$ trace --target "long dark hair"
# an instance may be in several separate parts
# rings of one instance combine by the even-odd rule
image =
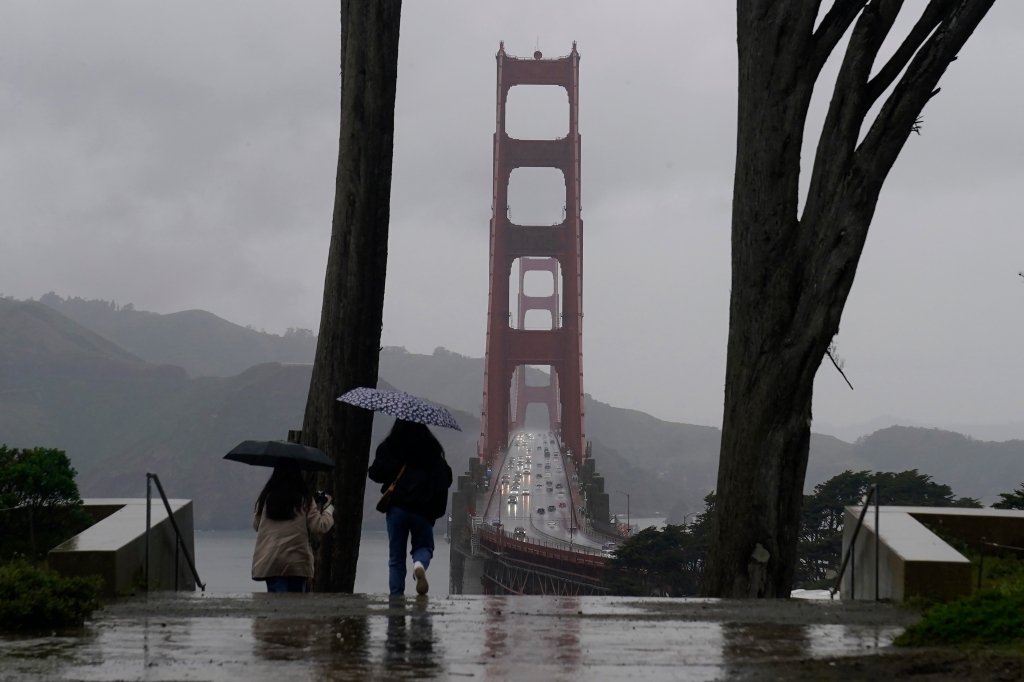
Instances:
[[[265,506],[267,517],[272,520],[281,521],[288,521],[293,519],[313,502],[308,486],[299,469],[293,466],[277,466],[261,492],[256,503],[256,515],[262,515]]]
[[[445,455],[443,447],[426,425],[420,423],[397,419],[384,442],[392,452],[398,453],[411,465],[415,467],[424,467],[439,458],[443,459]]]

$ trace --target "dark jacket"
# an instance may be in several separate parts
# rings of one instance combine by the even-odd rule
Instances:
[[[419,448],[396,448],[386,440],[377,447],[375,459],[368,469],[368,475],[371,480],[381,483],[381,493],[385,492],[398,475],[404,463],[409,463],[397,484],[391,499],[391,505],[423,517],[432,523],[445,514],[448,498],[448,492],[453,480],[452,472],[441,452],[425,452]]]

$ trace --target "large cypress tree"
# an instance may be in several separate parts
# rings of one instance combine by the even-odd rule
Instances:
[[[331,474],[321,474],[319,483],[334,496],[336,528],[324,536],[318,552],[315,590],[349,592],[353,590],[360,539],[365,482],[372,427],[372,413],[337,402],[336,398],[353,387],[376,386],[377,379],[386,271],[401,0],[341,0],[341,49],[342,79],[339,153],[334,210],[318,342],[302,430],[302,442],[325,450],[338,465]]]
[[[939,81],[995,0],[931,0],[893,55],[882,63],[876,58],[903,4],[903,0],[835,0],[818,23],[821,0],[737,0],[738,124],[732,224],[732,275],[722,442],[718,477],[716,522],[705,584],[705,595],[728,597],[788,597],[793,580],[809,441],[814,376],[839,324],[883,183],[911,133],[919,128],[923,108],[936,93]],[[801,215],[798,209],[799,179],[807,111],[822,68],[849,30],[849,40],[814,156],[806,204]],[[870,109],[888,92],[876,117],[867,119]]]

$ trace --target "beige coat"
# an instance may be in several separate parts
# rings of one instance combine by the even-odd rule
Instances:
[[[266,518],[266,506],[261,515],[254,512],[253,525],[257,535],[252,567],[252,579],[263,580],[272,577],[291,576],[313,578],[313,555],[309,543],[309,534],[323,534],[333,527],[333,505],[329,505],[322,513],[315,504],[310,504],[308,508],[289,521],[277,521]]]

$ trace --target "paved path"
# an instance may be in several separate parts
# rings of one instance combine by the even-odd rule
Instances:
[[[666,599],[502,597],[401,598],[340,595],[259,595],[234,597],[165,596],[125,599],[106,607],[82,632],[42,637],[0,637],[0,680],[244,680],[248,681],[481,679],[496,680],[713,680],[743,677],[769,663],[886,651],[894,635],[917,617],[916,613],[886,605],[802,601],[738,602]]]

